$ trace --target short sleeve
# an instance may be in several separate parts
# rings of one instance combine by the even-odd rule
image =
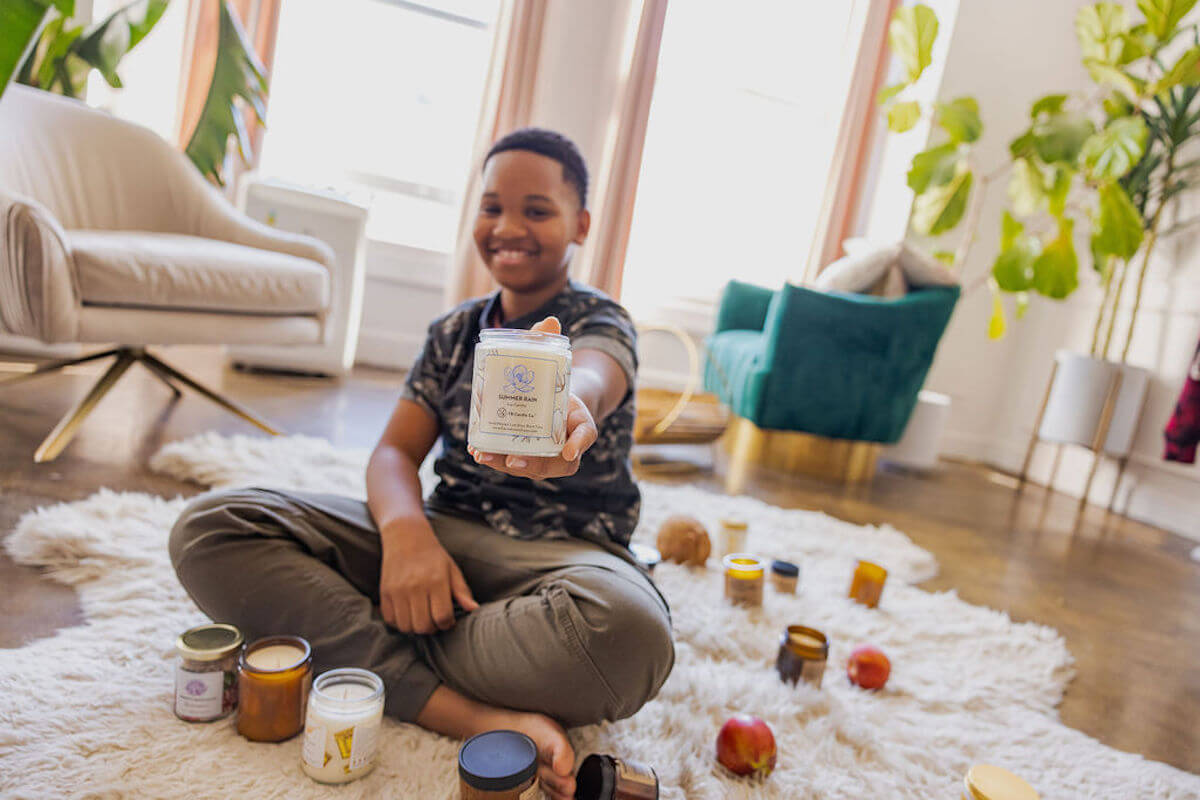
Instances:
[[[442,376],[446,374],[446,360],[448,351],[445,340],[445,319],[437,319],[429,326],[421,351],[407,375],[401,394],[401,398],[410,400],[418,404],[440,421],[441,417],[439,410],[442,403],[443,388]]]
[[[592,349],[606,353],[620,365],[625,374],[629,388],[634,388],[638,364],[636,347],[637,333],[631,317],[625,309],[611,300],[603,299],[594,307],[571,323],[567,331],[573,350]]]

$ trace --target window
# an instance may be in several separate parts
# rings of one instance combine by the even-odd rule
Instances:
[[[282,3],[268,121],[259,167],[264,174],[301,184],[331,187],[369,202],[368,238],[446,252],[454,248],[462,190],[469,168],[499,0],[338,0],[287,0]]]
[[[814,233],[867,6],[865,0],[851,2],[748,0],[735,4],[679,2],[668,7],[627,256],[622,299],[635,313],[653,317],[665,307],[690,300],[711,303],[731,277],[774,287],[802,274]]]

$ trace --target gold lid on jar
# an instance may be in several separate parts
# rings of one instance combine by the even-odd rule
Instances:
[[[751,554],[743,553],[733,553],[724,557],[723,564],[727,575],[740,579],[757,579],[763,576],[765,569],[765,564],[763,560]]]
[[[183,658],[195,661],[218,661],[238,651],[244,641],[243,635],[238,628],[230,624],[220,623],[211,623],[194,627],[179,635],[176,641],[176,649]]]
[[[964,800],[1039,800],[1039,794],[1027,782],[1006,769],[992,765],[980,764],[971,767],[964,779]]]
[[[719,522],[722,527],[735,530],[748,530],[748,523],[743,519],[736,517],[722,517]]]

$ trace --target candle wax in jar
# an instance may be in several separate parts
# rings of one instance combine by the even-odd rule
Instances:
[[[277,670],[290,668],[303,660],[305,653],[299,648],[288,645],[271,645],[248,652],[244,660],[249,666],[259,670]]]
[[[814,637],[801,633],[790,633],[789,638],[791,642],[798,646],[810,647],[811,648],[820,649],[824,647],[824,642]]]
[[[355,682],[346,682],[322,688],[322,693],[338,700],[357,700],[365,698],[374,693],[374,689],[361,683]]]

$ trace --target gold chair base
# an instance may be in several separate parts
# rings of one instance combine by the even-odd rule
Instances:
[[[156,377],[168,386],[177,398],[181,393],[177,383],[192,389],[234,414],[272,435],[281,435],[282,431],[271,425],[238,404],[203,385],[139,347],[120,347],[80,357],[51,362],[39,366],[29,372],[0,379],[0,387],[59,371],[67,367],[112,356],[116,359],[83,397],[72,407],[35,451],[34,460],[39,463],[54,460],[74,437],[82,423],[100,401],[118,381],[132,364],[141,363]]]
[[[726,479],[726,491],[731,494],[741,493],[750,467],[755,464],[790,473],[806,475],[850,484],[868,481],[873,477],[882,445],[872,442],[835,439],[799,432],[761,429],[748,419],[735,416],[721,441],[731,459]]]

